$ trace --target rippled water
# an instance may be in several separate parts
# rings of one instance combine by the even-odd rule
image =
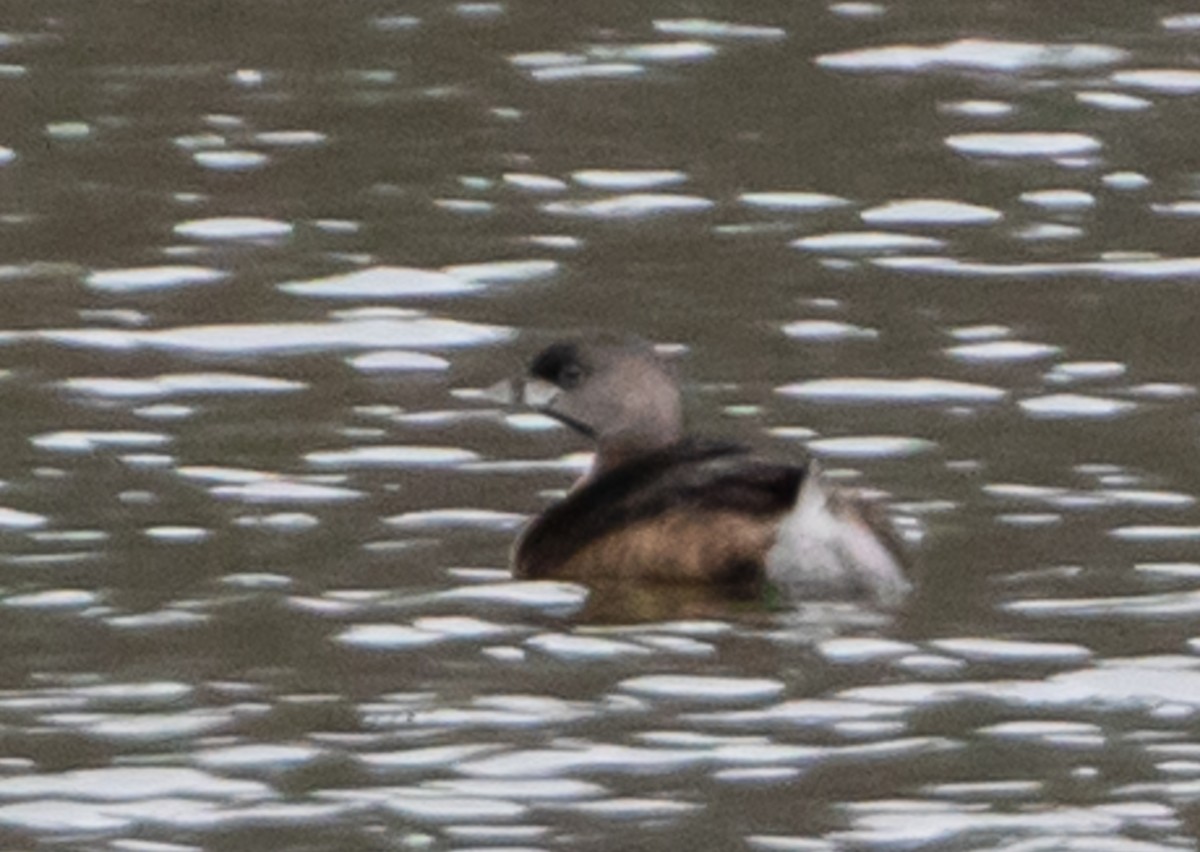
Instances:
[[[6,647],[0,675],[0,846],[162,852],[196,849],[343,849],[1168,850],[1191,849],[1200,815],[1200,472],[1195,459],[1198,243],[1198,15],[1185,4],[889,3],[544,4],[510,3],[15,4],[0,31],[0,620]],[[556,335],[599,326],[629,329],[673,347],[685,372],[693,425],[786,456],[813,452],[835,476],[886,495],[919,555],[921,593],[895,618],[847,605],[762,605],[689,590],[608,590],[510,581],[504,566],[513,532],[587,466],[578,441],[542,417],[499,409],[480,392]]]

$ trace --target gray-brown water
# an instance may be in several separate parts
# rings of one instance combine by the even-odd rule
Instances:
[[[1200,201],[1200,16],[1180,2],[511,3],[6,3],[0,42],[0,847],[142,851],[332,849],[1176,850],[1194,848],[1200,790],[1200,465],[1196,463]],[[596,596],[569,584],[509,582],[504,564],[515,527],[568,486],[585,462],[577,439],[539,417],[497,409],[478,395],[553,336],[598,327],[627,329],[679,349],[694,427],[786,456],[812,451],[836,477],[879,491],[902,518],[924,572],[919,596],[894,618],[851,606],[766,607],[679,592]]]

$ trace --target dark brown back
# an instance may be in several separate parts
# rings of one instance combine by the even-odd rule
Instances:
[[[793,506],[804,472],[803,466],[777,463],[753,457],[745,448],[729,444],[687,442],[639,457],[600,475],[539,516],[526,530],[518,543],[514,563],[517,576],[533,578],[554,577],[574,556],[605,537],[661,517],[731,513],[754,519],[767,519],[779,516]]]

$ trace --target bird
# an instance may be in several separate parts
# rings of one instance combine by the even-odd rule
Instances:
[[[652,345],[637,336],[609,333],[559,340],[536,354],[517,393],[527,406],[558,421],[595,443],[593,466],[566,496],[532,519],[519,534],[512,551],[512,571],[516,578],[626,583],[691,584],[742,589],[770,586],[793,598],[862,600],[888,609],[900,605],[912,588],[906,557],[893,529],[872,505],[826,481],[815,461],[783,461],[764,457],[739,444],[693,438],[685,432],[681,392],[673,370]]]

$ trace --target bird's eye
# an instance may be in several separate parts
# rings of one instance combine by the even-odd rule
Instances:
[[[584,371],[579,365],[573,364],[568,364],[563,367],[559,374],[558,383],[561,387],[568,389],[576,387],[584,379]]]

